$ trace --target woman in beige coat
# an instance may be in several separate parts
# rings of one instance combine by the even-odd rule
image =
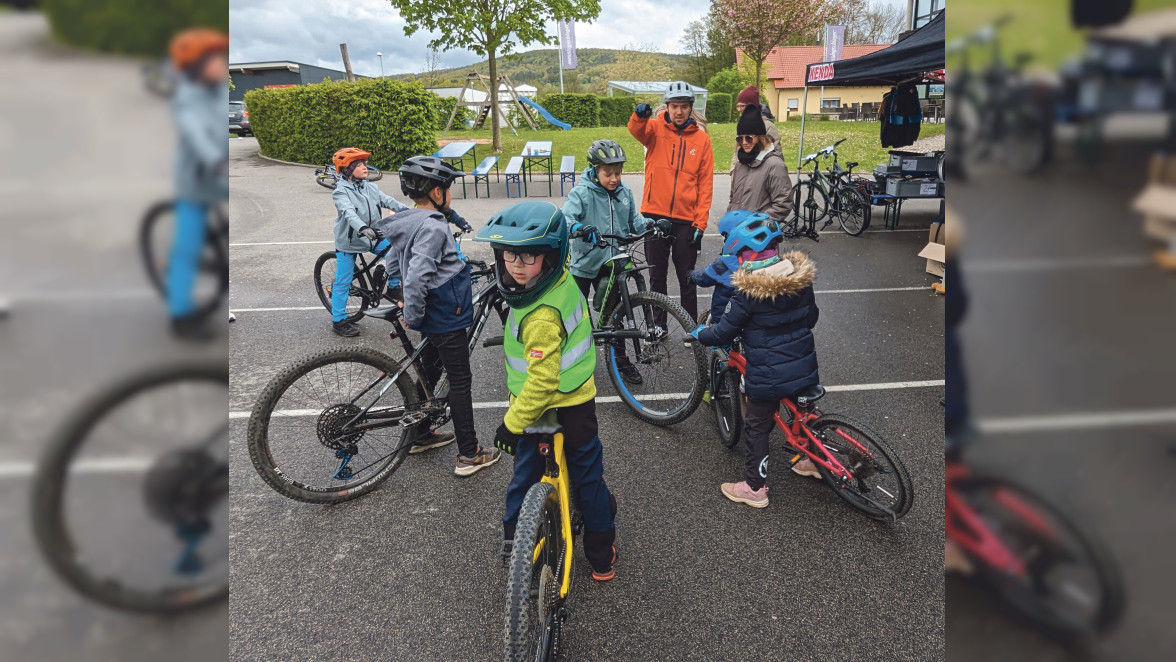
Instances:
[[[744,210],[767,213],[776,222],[785,222],[792,213],[792,185],[788,170],[777,145],[773,145],[767,135],[764,121],[757,106],[748,106],[740,117],[737,127],[736,164],[732,174],[731,194],[727,211]]]

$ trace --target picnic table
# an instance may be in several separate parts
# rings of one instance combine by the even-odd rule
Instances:
[[[552,141],[530,141],[525,144],[521,155],[523,159],[523,171],[528,179],[532,178],[533,169],[540,168],[546,171],[548,179],[549,189],[548,197],[552,197],[553,191]]]
[[[434,156],[445,161],[459,170],[466,173],[465,160],[467,153],[472,156],[472,164],[476,164],[477,160],[476,149],[477,143],[470,141],[455,141],[447,144],[434,153]],[[467,195],[464,176],[462,182],[463,199]]]

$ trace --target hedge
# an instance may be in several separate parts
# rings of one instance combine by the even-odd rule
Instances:
[[[435,118],[434,128],[438,131],[444,131],[449,120],[451,114],[458,101],[456,97],[443,97],[433,94],[434,98],[432,106]],[[467,129],[466,121],[474,118],[470,107],[458,107],[453,124],[452,129]]]
[[[616,96],[614,97],[600,97],[600,116],[599,125],[603,127],[617,127],[626,126],[638,102],[635,96]]]
[[[601,103],[599,97],[593,94],[551,94],[540,100],[539,104],[545,108],[555,117],[578,128],[594,128],[600,126]]]
[[[318,164],[324,163],[329,153],[346,146],[358,147],[372,153],[370,163],[385,171],[397,169],[409,156],[435,153],[436,96],[415,83],[376,79],[350,83],[341,81],[286,88],[249,90],[244,97],[250,112],[251,124],[262,154],[281,160]]]
[[[708,93],[706,109],[706,118],[709,123],[725,123],[733,121],[732,95],[728,93]]]
[[[228,0],[102,0],[41,0],[41,6],[48,17],[54,36],[61,41],[78,46],[102,51],[153,56],[164,54],[173,35],[179,31],[194,26],[206,26],[219,29],[229,34]]]

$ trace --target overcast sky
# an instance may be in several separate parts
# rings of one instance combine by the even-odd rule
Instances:
[[[342,70],[339,43],[347,43],[353,70],[360,75],[380,75],[380,60],[375,53],[382,52],[384,74],[415,73],[423,70],[430,35],[420,32],[407,38],[403,30],[404,22],[387,0],[350,0],[319,2],[291,2],[287,0],[230,0],[231,63],[288,60]],[[622,48],[628,45],[647,44],[660,52],[678,53],[683,51],[680,39],[686,25],[706,13],[711,0],[601,0],[602,12],[595,23],[578,23],[576,27],[577,47],[582,48]],[[440,53],[442,68],[468,65],[483,59],[469,51],[455,49]],[[905,0],[882,0],[905,7]],[[542,47],[533,45],[515,49],[521,51]],[[553,24],[548,26],[550,35],[555,33]]]

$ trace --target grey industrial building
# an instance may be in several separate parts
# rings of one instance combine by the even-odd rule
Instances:
[[[322,82],[325,77],[331,80],[346,80],[345,72],[291,61],[277,61],[273,62],[241,63],[231,64],[229,67],[235,89],[230,92],[230,100],[241,101],[248,90],[270,87],[279,87],[310,84]],[[364,76],[356,76],[357,79],[368,78]]]

